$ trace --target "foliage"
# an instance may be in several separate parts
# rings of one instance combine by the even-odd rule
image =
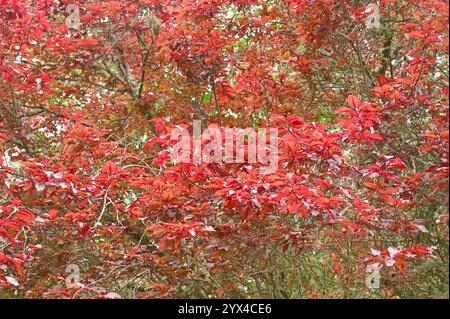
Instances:
[[[366,29],[365,1],[297,0],[172,0],[78,1],[80,24],[78,30],[67,26],[67,0],[1,0],[0,11],[0,297],[85,298],[134,297],[343,298],[448,297],[448,0],[380,0],[381,28]],[[170,131],[179,124],[190,129],[194,118],[202,121],[203,127],[269,127],[279,130],[279,169],[270,175],[258,174],[258,164],[175,163],[169,159]],[[371,290],[364,284],[367,266],[376,263],[381,266],[381,289]],[[79,265],[81,282],[77,287],[66,287],[67,265]]]

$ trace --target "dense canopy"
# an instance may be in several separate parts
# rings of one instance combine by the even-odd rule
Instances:
[[[368,8],[369,2],[353,0],[134,0],[112,1],[0,0],[0,298],[27,298],[377,298],[448,297],[448,195],[449,153],[448,0],[382,0]],[[244,151],[244,161],[175,162],[170,153],[178,140],[173,138],[173,128],[183,128],[192,133],[194,120],[221,133],[228,128],[273,129],[277,134],[277,168],[263,175],[260,161],[250,161],[249,138],[232,152]]]

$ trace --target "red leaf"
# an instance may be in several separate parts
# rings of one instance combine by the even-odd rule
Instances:
[[[355,96],[354,95],[350,95],[347,97],[347,101],[353,108],[357,109],[360,104],[360,100]]]

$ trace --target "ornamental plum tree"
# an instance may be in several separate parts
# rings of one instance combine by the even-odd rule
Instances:
[[[448,294],[448,0],[379,0],[380,27],[367,28],[368,2],[352,0],[249,0],[138,0],[114,1],[2,0],[0,10],[0,297],[47,298],[173,297],[350,298],[437,297]],[[272,173],[260,174],[261,163],[249,161],[249,141],[244,142],[244,162],[176,162],[170,155],[178,140],[171,138],[172,130],[182,127],[192,132],[194,119],[210,129],[263,128],[277,130],[277,168]],[[374,267],[380,270],[380,288],[371,290],[364,281]],[[68,265],[77,265],[79,282],[67,286]]]

